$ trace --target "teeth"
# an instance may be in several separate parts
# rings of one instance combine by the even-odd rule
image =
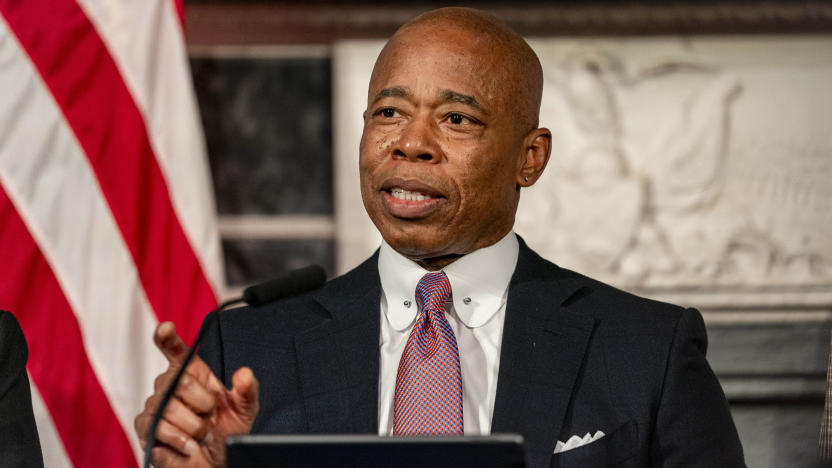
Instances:
[[[395,188],[390,191],[392,196],[396,198],[401,200],[414,201],[421,201],[426,200],[431,198],[430,196],[417,192],[413,192],[409,191],[399,188]]]

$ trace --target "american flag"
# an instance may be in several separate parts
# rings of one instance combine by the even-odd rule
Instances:
[[[182,0],[0,0],[0,309],[13,311],[29,343],[28,369],[45,464],[49,467],[138,466],[141,452],[132,428],[157,375],[167,364],[152,345],[152,331],[158,322],[172,319],[187,340],[196,335],[203,314],[215,305],[221,283],[221,261],[216,217],[200,124],[188,67],[182,24]]]

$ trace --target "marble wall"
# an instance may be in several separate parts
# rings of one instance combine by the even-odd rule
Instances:
[[[205,132],[223,239],[226,277],[231,293],[242,286],[284,274],[293,269],[317,262],[332,274],[334,244],[333,237],[316,226],[332,218],[333,204],[332,179],[331,74],[329,56],[291,56],[264,54],[251,56],[192,56],[191,65]]]

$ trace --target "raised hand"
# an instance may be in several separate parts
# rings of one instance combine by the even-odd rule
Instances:
[[[157,429],[157,442],[152,451],[152,463],[156,468],[177,467],[216,467],[225,465],[225,438],[231,435],[249,433],[258,411],[258,382],[249,368],[243,366],[232,375],[232,389],[228,391],[200,357],[196,356],[189,365],[166,409]],[[157,377],[154,384],[154,392],[146,401],[144,410],[135,418],[134,426],[143,448],[146,444],[146,435],[163,394],[169,383],[180,368],[188,351],[187,347],[178,336],[172,323],[164,322],[157,327],[154,334],[154,342],[169,361],[169,368]]]

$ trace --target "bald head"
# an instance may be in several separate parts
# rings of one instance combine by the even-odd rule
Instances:
[[[373,78],[396,55],[406,50],[438,44],[449,49],[460,50],[476,60],[478,67],[467,72],[488,74],[489,79],[496,84],[502,95],[498,99],[504,103],[503,111],[514,113],[518,132],[523,134],[537,127],[542,91],[543,78],[541,65],[535,53],[522,37],[495,16],[480,10],[457,7],[449,7],[430,11],[415,18],[400,27],[388,42],[380,54],[373,72]]]
[[[400,28],[380,53],[371,78],[360,149],[359,168],[364,206],[388,245],[430,271],[439,269],[462,256],[498,241],[511,231],[522,187],[531,186],[543,171],[551,151],[551,132],[537,126],[542,84],[542,69],[536,56],[523,39],[496,18],[484,12],[459,8],[444,8],[420,16]]]

